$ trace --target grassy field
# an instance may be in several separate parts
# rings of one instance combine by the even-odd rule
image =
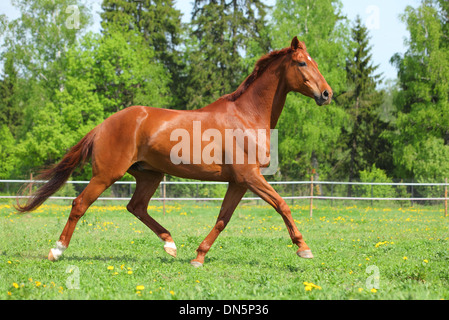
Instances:
[[[121,205],[91,207],[78,224],[70,246],[59,261],[54,263],[46,260],[49,249],[54,246],[66,222],[70,206],[46,204],[31,214],[17,215],[9,204],[0,204],[0,299],[201,299],[274,299],[278,300],[291,299],[449,299],[449,281],[448,218],[444,218],[441,210],[428,207],[380,208],[354,206],[348,207],[326,207],[318,202],[311,219],[307,206],[292,205],[293,216],[316,258],[312,260],[299,259],[296,255],[281,217],[270,207],[245,204],[239,206],[226,230],[221,234],[208,254],[203,268],[194,268],[188,262],[195,257],[195,250],[214,225],[220,203],[206,205],[178,204],[167,205],[165,217],[161,206],[155,205],[149,207],[150,214],[171,232],[178,248],[178,255],[176,259],[166,254],[159,239]]]

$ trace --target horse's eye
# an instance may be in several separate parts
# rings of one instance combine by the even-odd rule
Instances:
[[[298,64],[300,67],[304,67],[307,66],[306,62],[302,61],[304,62],[298,62]]]

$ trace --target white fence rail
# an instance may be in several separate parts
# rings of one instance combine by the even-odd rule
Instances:
[[[340,200],[355,201],[409,201],[412,203],[419,201],[440,201],[444,202],[445,216],[447,216],[448,206],[448,184],[447,179],[442,183],[430,183],[390,182],[383,183],[377,182],[346,182],[324,181],[312,181],[274,181],[268,182],[274,187],[283,189],[282,199],[293,201],[303,199],[310,201],[310,215],[312,215],[313,204],[313,200],[330,200],[331,202]],[[224,197],[202,197],[198,196],[198,186],[227,185],[227,182],[195,181],[162,181],[161,184],[159,195],[152,198],[152,200],[161,201],[200,201],[221,201]],[[11,184],[19,186],[31,183],[36,184],[41,184],[47,182],[42,180],[0,180],[0,199],[17,199],[28,198],[32,195],[17,195],[19,188],[10,188]],[[166,187],[171,185],[180,186],[196,185],[196,190],[197,196],[188,197],[180,196],[167,196]],[[386,186],[402,188],[401,196],[374,196],[374,188],[377,186]],[[356,186],[370,186],[370,196],[366,196],[367,189],[364,189],[365,196],[351,196],[343,195],[350,189],[342,190],[343,186]],[[99,200],[116,201],[129,201],[131,197],[104,196],[97,199]],[[129,190],[128,194],[131,196],[133,187],[137,183],[134,181],[118,181],[113,184],[117,186],[124,185],[129,185]],[[75,196],[52,196],[48,199],[63,200],[74,200]],[[434,188],[430,192],[415,192],[417,188],[425,188],[423,187]],[[67,181],[67,184],[88,184],[90,181]],[[252,196],[245,196],[242,200],[260,200],[260,197]],[[339,195],[334,196],[334,188],[340,186]],[[323,186],[327,186],[325,192],[325,196],[322,191]],[[428,194],[424,197],[417,197],[417,195]],[[302,190],[298,193],[298,188],[302,186]],[[392,188],[393,193],[398,193]],[[318,190],[315,189],[319,186]]]
[[[284,199],[305,199],[340,200],[359,200],[380,201],[384,200],[389,201],[443,201],[447,200],[447,191],[448,183],[402,183],[356,182],[315,181],[270,181],[270,185],[309,185],[312,190],[311,195],[294,196],[296,195],[287,196],[283,196]],[[430,187],[444,187],[445,190],[441,197],[365,197],[331,196],[325,196],[313,193],[313,185],[352,185],[378,186],[421,187],[425,186]],[[169,185],[227,185],[227,182],[201,181],[161,181],[160,186]],[[151,198],[154,200],[176,200],[178,201],[221,200],[224,198],[204,197],[174,197],[176,198],[164,197],[162,192],[162,196],[157,198]],[[0,185],[15,183],[20,184],[34,183],[38,184],[48,182],[44,180],[0,180]],[[130,200],[130,197],[101,197],[102,200]],[[117,181],[114,185],[135,185],[136,181]],[[0,195],[0,198],[28,198],[31,196],[5,195]],[[88,184],[90,181],[67,181],[66,184]],[[48,199],[75,199],[75,197],[61,197],[55,196]],[[246,197],[243,199],[252,200],[261,199],[258,197]]]

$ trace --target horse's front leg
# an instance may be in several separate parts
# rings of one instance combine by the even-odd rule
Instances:
[[[247,188],[236,184],[232,182],[230,182],[225,196],[222,205],[220,212],[215,225],[211,231],[206,238],[202,242],[197,250],[197,255],[196,259],[192,260],[191,263],[193,266],[198,267],[203,265],[205,256],[218,236],[224,229],[228,223],[235,209],[247,190]]]
[[[265,179],[255,167],[252,171],[248,171],[246,178],[246,182],[249,189],[256,194],[273,207],[280,214],[283,219],[293,243],[298,246],[297,256],[304,258],[313,258],[312,252],[304,240],[302,235],[297,228],[292,217],[290,208],[282,198]]]

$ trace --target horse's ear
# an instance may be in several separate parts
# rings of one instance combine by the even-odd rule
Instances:
[[[291,44],[291,48],[294,52],[295,51],[300,47],[300,43],[296,35],[292,40]]]
[[[304,50],[306,49],[305,44],[304,42],[298,40],[297,36],[295,36],[292,40],[291,45],[291,49],[294,51],[298,49],[302,49]]]

